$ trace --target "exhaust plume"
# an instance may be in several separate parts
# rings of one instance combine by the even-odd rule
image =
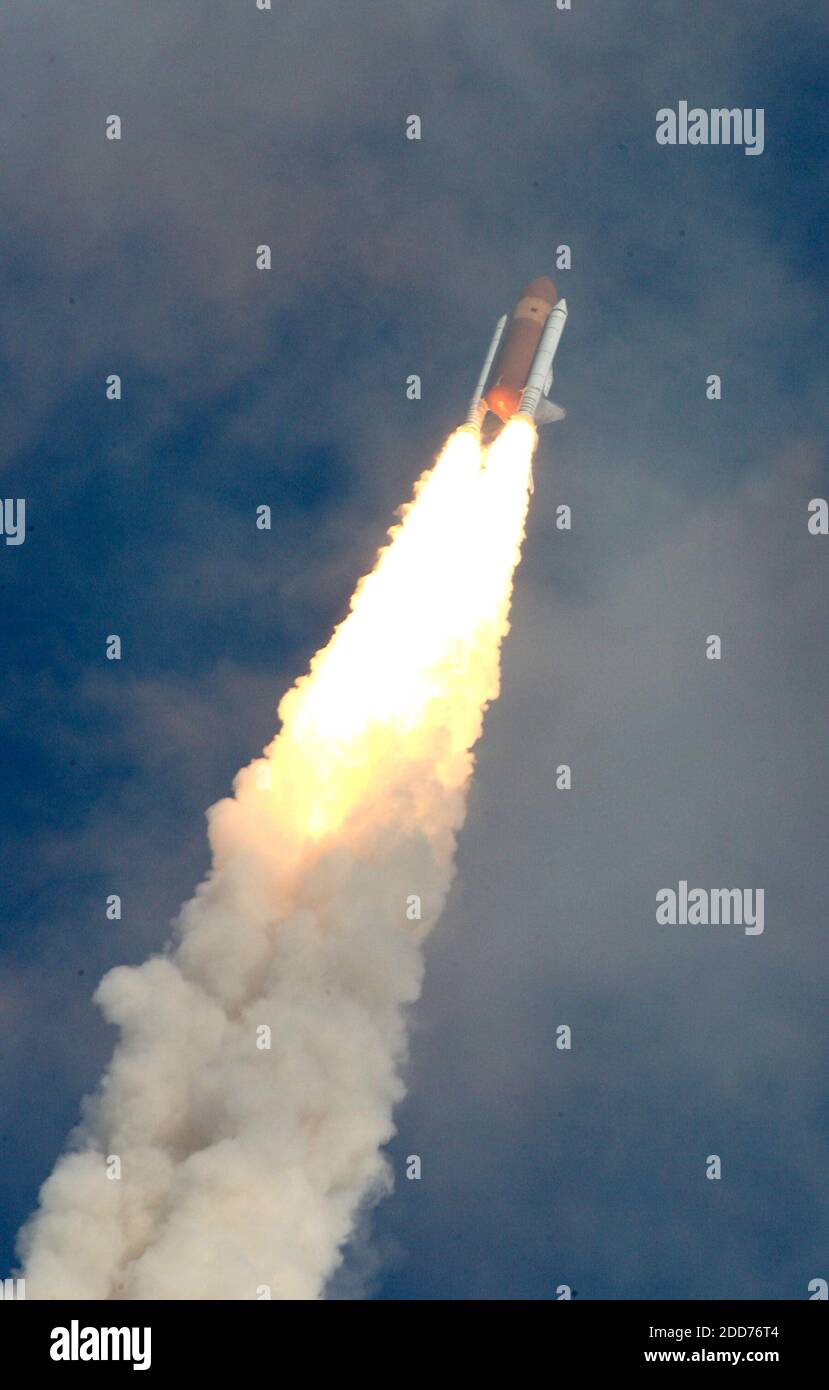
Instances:
[[[516,419],[484,454],[472,433],[458,431],[417,486],[373,571],[358,584],[348,616],[280,704],[281,731],[260,757],[237,775],[233,795],[208,811],[212,869],[176,922],[176,946],[140,966],[111,969],[97,989],[96,1002],[122,1033],[97,1094],[85,1103],[82,1122],[41,1191],[39,1208],[20,1234],[28,1297],[103,1299],[316,1299],[340,1261],[358,1210],[391,1188],[383,1147],[394,1133],[392,1113],[404,1090],[399,1071],[406,1052],[405,1009],[421,992],[423,940],[442,910],[452,880],[455,844],[486,706],[499,694],[499,647],[507,630],[512,578],[524,532],[535,430],[531,422]]]

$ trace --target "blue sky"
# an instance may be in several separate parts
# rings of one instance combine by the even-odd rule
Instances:
[[[464,410],[495,319],[532,275],[551,272],[571,306],[554,392],[569,420],[544,436],[500,699],[488,716],[451,905],[428,945],[426,993],[413,1013],[409,1089],[393,1150],[398,1186],[356,1242],[335,1292],[387,1298],[550,1297],[563,1281],[585,1298],[803,1297],[809,1278],[826,1277],[825,732],[827,540],[806,533],[808,499],[826,495],[827,11],[815,0],[764,10],[751,3],[609,0],[559,13],[550,0],[481,1],[471,12],[439,0],[332,8],[315,0],[264,15],[248,4],[90,2],[80,14],[50,1],[9,5],[2,21],[7,154],[0,172],[0,373],[5,496],[27,497],[27,542],[0,549],[3,637],[0,1265],[12,1267],[14,1238],[113,1046],[90,996],[106,968],[157,951],[208,862],[203,813],[274,732],[276,702],[341,617],[399,502]],[[654,894],[677,881],[766,888],[765,934],[655,926]],[[656,146],[655,111],[679,102],[765,108],[766,151]],[[102,383],[110,371],[123,375],[124,401],[107,403]],[[723,663],[704,661],[705,635],[723,634]],[[106,893],[123,895],[123,923],[104,920]],[[121,665],[103,660],[108,632],[124,640]],[[573,765],[574,791],[555,792],[555,767]],[[257,274],[253,249],[271,244],[275,269]],[[424,1179],[407,1183],[402,1159],[421,1153]],[[723,1155],[723,1181],[705,1181],[705,1156]],[[573,1026],[573,1053],[555,1050],[558,1023]],[[104,119],[123,116],[124,140],[105,142]],[[723,401],[705,400],[708,373],[723,375]],[[573,533],[556,531],[555,507],[573,507]],[[274,509],[270,534],[251,523],[261,502]],[[573,270],[555,273],[558,244],[573,247]],[[403,138],[410,112],[423,118],[421,142]],[[405,399],[409,373],[423,376],[423,400]]]

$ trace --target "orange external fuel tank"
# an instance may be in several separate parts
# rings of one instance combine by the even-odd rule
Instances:
[[[492,382],[484,397],[487,408],[505,422],[517,412],[524,387],[546,322],[557,301],[557,293],[553,282],[548,277],[539,277],[525,287],[502,341],[493,367]]]

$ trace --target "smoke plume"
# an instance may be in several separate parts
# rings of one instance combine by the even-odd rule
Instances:
[[[208,811],[212,869],[176,922],[175,946],[137,967],[117,967],[104,976],[95,996],[107,1019],[122,1031],[111,1062],[69,1146],[40,1192],[40,1206],[19,1237],[29,1297],[104,1299],[313,1299],[321,1297],[362,1207],[390,1189],[391,1179],[383,1148],[393,1134],[392,1110],[404,1092],[399,1072],[406,1053],[405,1009],[421,992],[423,940],[442,910],[453,875],[454,849],[486,705],[498,695],[500,643],[506,632],[513,574],[523,536],[535,432],[529,423],[513,421],[484,455],[472,434],[458,432],[419,483],[372,572],[358,585],[348,616],[280,704],[281,731],[260,758],[237,774],[233,795]]]

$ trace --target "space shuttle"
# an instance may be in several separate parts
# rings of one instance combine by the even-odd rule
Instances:
[[[566,411],[548,398],[553,376],[553,362],[567,318],[567,300],[559,299],[551,278],[539,277],[524,288],[511,318],[504,314],[498,321],[466,417],[465,426],[490,443],[508,420],[517,415],[531,418],[538,426],[564,419]]]

